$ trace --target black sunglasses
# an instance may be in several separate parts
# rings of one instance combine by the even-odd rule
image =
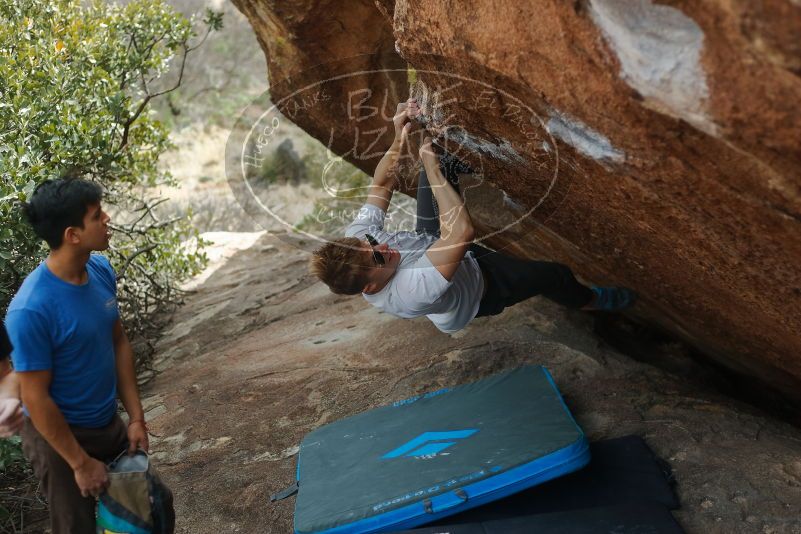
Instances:
[[[373,258],[377,265],[382,266],[385,264],[385,260],[382,254],[375,250],[375,247],[379,246],[378,241],[374,237],[369,234],[365,234],[365,237],[372,249]]]

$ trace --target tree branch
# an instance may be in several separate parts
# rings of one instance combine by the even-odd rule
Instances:
[[[130,265],[134,259],[140,255],[155,249],[157,248],[157,244],[152,244],[147,246],[139,248],[130,255],[126,260],[126,262],[123,266],[119,271],[117,275],[117,281],[124,279],[127,270]]]
[[[136,121],[152,98],[152,95],[147,94],[133,115],[128,119],[124,125],[122,138],[119,146],[115,151],[118,155],[127,145],[131,125]]]
[[[186,62],[188,55],[190,51],[185,44],[182,45],[184,51],[180,68],[179,75],[178,79],[173,87],[153,94],[150,96],[154,97],[162,95],[171,92],[175,90],[181,85],[185,69]]]

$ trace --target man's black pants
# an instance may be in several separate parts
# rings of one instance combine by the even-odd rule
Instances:
[[[565,265],[553,262],[521,260],[488,249],[473,243],[468,250],[473,252],[483,272],[487,286],[476,317],[495,315],[507,307],[537,295],[541,295],[557,303],[570,308],[580,308],[590,303],[593,297],[592,290],[578,282],[570,269]],[[421,170],[418,182],[416,232],[439,236],[439,213],[425,171]],[[443,167],[443,173],[456,190],[459,190],[458,178],[452,167]]]

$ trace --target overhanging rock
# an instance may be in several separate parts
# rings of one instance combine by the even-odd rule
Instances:
[[[267,56],[273,101],[286,99],[282,109],[296,124],[369,173],[393,134],[384,128],[396,102],[408,96],[407,65],[416,71],[415,93],[424,104],[429,130],[447,137],[447,144],[483,173],[466,195],[471,212],[490,243],[528,257],[548,257],[567,263],[588,281],[634,287],[642,297],[637,313],[673,331],[733,369],[758,377],[796,398],[801,398],[801,116],[797,106],[801,98],[801,5],[790,0],[735,4],[718,0],[678,7],[649,0],[602,0],[536,3],[475,1],[469,5],[401,0],[273,3],[266,0],[234,0],[241,11],[247,15]],[[327,105],[308,106],[288,96],[325,78]]]

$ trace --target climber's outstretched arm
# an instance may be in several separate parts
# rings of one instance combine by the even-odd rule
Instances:
[[[386,211],[390,204],[393,192],[397,187],[398,174],[396,170],[401,158],[411,157],[406,153],[409,145],[408,138],[412,125],[412,121],[419,113],[419,108],[415,99],[410,99],[406,102],[399,103],[393,121],[395,135],[392,144],[379,162],[375,170],[371,184],[368,189],[368,196],[367,203],[374,205]]]

